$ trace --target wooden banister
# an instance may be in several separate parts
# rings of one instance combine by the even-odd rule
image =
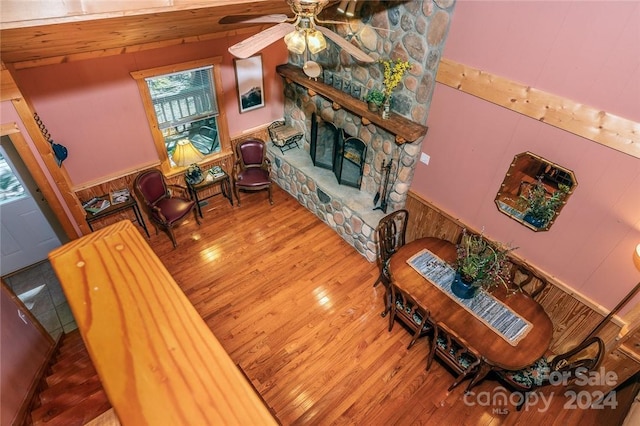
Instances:
[[[137,229],[130,221],[121,221],[71,242],[51,252],[49,258],[62,286],[90,355],[110,401],[123,425],[191,424],[195,425],[232,424],[272,425],[276,423],[266,406],[239,370]]]

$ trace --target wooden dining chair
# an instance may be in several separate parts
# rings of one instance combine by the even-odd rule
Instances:
[[[460,384],[464,379],[471,378],[466,390],[467,393],[476,382],[476,376],[480,371],[482,360],[482,356],[469,346],[464,339],[458,336],[442,322],[436,322],[434,325],[434,334],[433,341],[430,352],[428,356],[426,369],[429,370],[435,355],[458,374],[455,379],[448,389],[450,391]]]
[[[512,260],[513,264],[510,273],[510,280],[512,284],[535,300],[539,296],[546,287],[548,283],[547,280],[534,272],[534,268],[528,266],[524,264],[517,263]]]
[[[605,355],[605,346],[603,340],[596,336],[587,339],[572,349],[562,354],[555,356],[542,357],[528,367],[518,371],[496,370],[498,377],[511,388],[524,394],[516,408],[518,412],[526,402],[529,394],[539,388],[550,384],[551,374],[558,373],[558,378],[566,377],[562,380],[562,384],[568,384],[579,377],[587,377],[588,373],[597,369]]]
[[[376,228],[378,255],[379,275],[374,284],[374,287],[381,283],[385,286],[385,310],[380,314],[384,317],[388,313],[392,306],[391,299],[391,277],[388,269],[388,265],[392,255],[400,249],[405,243],[406,231],[409,213],[406,209],[400,209],[387,215],[380,220]]]
[[[392,284],[391,286],[391,295],[392,305],[390,309],[389,324],[388,330],[391,331],[397,318],[408,328],[413,331],[413,335],[412,339],[408,345],[407,349],[411,348],[417,339],[429,333],[433,328],[428,310],[421,307],[411,297],[400,290]]]

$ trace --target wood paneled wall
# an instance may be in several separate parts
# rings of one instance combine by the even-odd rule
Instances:
[[[122,176],[76,191],[75,194],[82,203],[94,197],[102,196],[118,189],[128,188],[133,195],[133,182],[141,170],[136,170]],[[263,125],[249,130],[242,134],[231,139],[232,153],[215,160],[199,164],[203,170],[207,170],[215,165],[219,165],[231,175],[235,159],[235,147],[237,143],[243,140],[251,138],[257,138],[265,141],[269,140],[267,125]],[[117,222],[124,219],[135,220],[132,210],[126,210],[106,217],[92,224],[95,230]],[[178,185],[185,187],[186,185],[183,172],[179,172],[166,177],[169,184]],[[216,186],[204,191],[211,191],[201,194],[205,196],[212,194],[219,193],[220,189]],[[155,168],[161,169],[159,163]],[[147,226],[152,226],[149,222]]]
[[[614,115],[605,111],[556,95],[462,64],[443,57],[440,63],[436,79],[438,82],[527,116],[635,157],[640,158],[640,123]]]

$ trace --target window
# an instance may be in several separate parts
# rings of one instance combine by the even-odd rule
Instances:
[[[221,99],[219,67],[220,59],[208,59],[132,73],[146,102],[147,115],[159,155],[166,171],[184,166],[174,162],[173,155],[179,141],[188,140],[204,158],[214,158],[225,151],[229,151],[228,134],[224,112],[219,109],[218,103]]]
[[[12,170],[4,157],[3,153],[0,149],[0,204],[22,198],[26,196],[24,188]]]

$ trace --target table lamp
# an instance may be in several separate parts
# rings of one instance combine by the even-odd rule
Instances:
[[[204,158],[204,155],[194,147],[190,140],[185,138],[178,141],[174,152],[172,158],[177,167],[185,167],[191,164],[196,163]]]

